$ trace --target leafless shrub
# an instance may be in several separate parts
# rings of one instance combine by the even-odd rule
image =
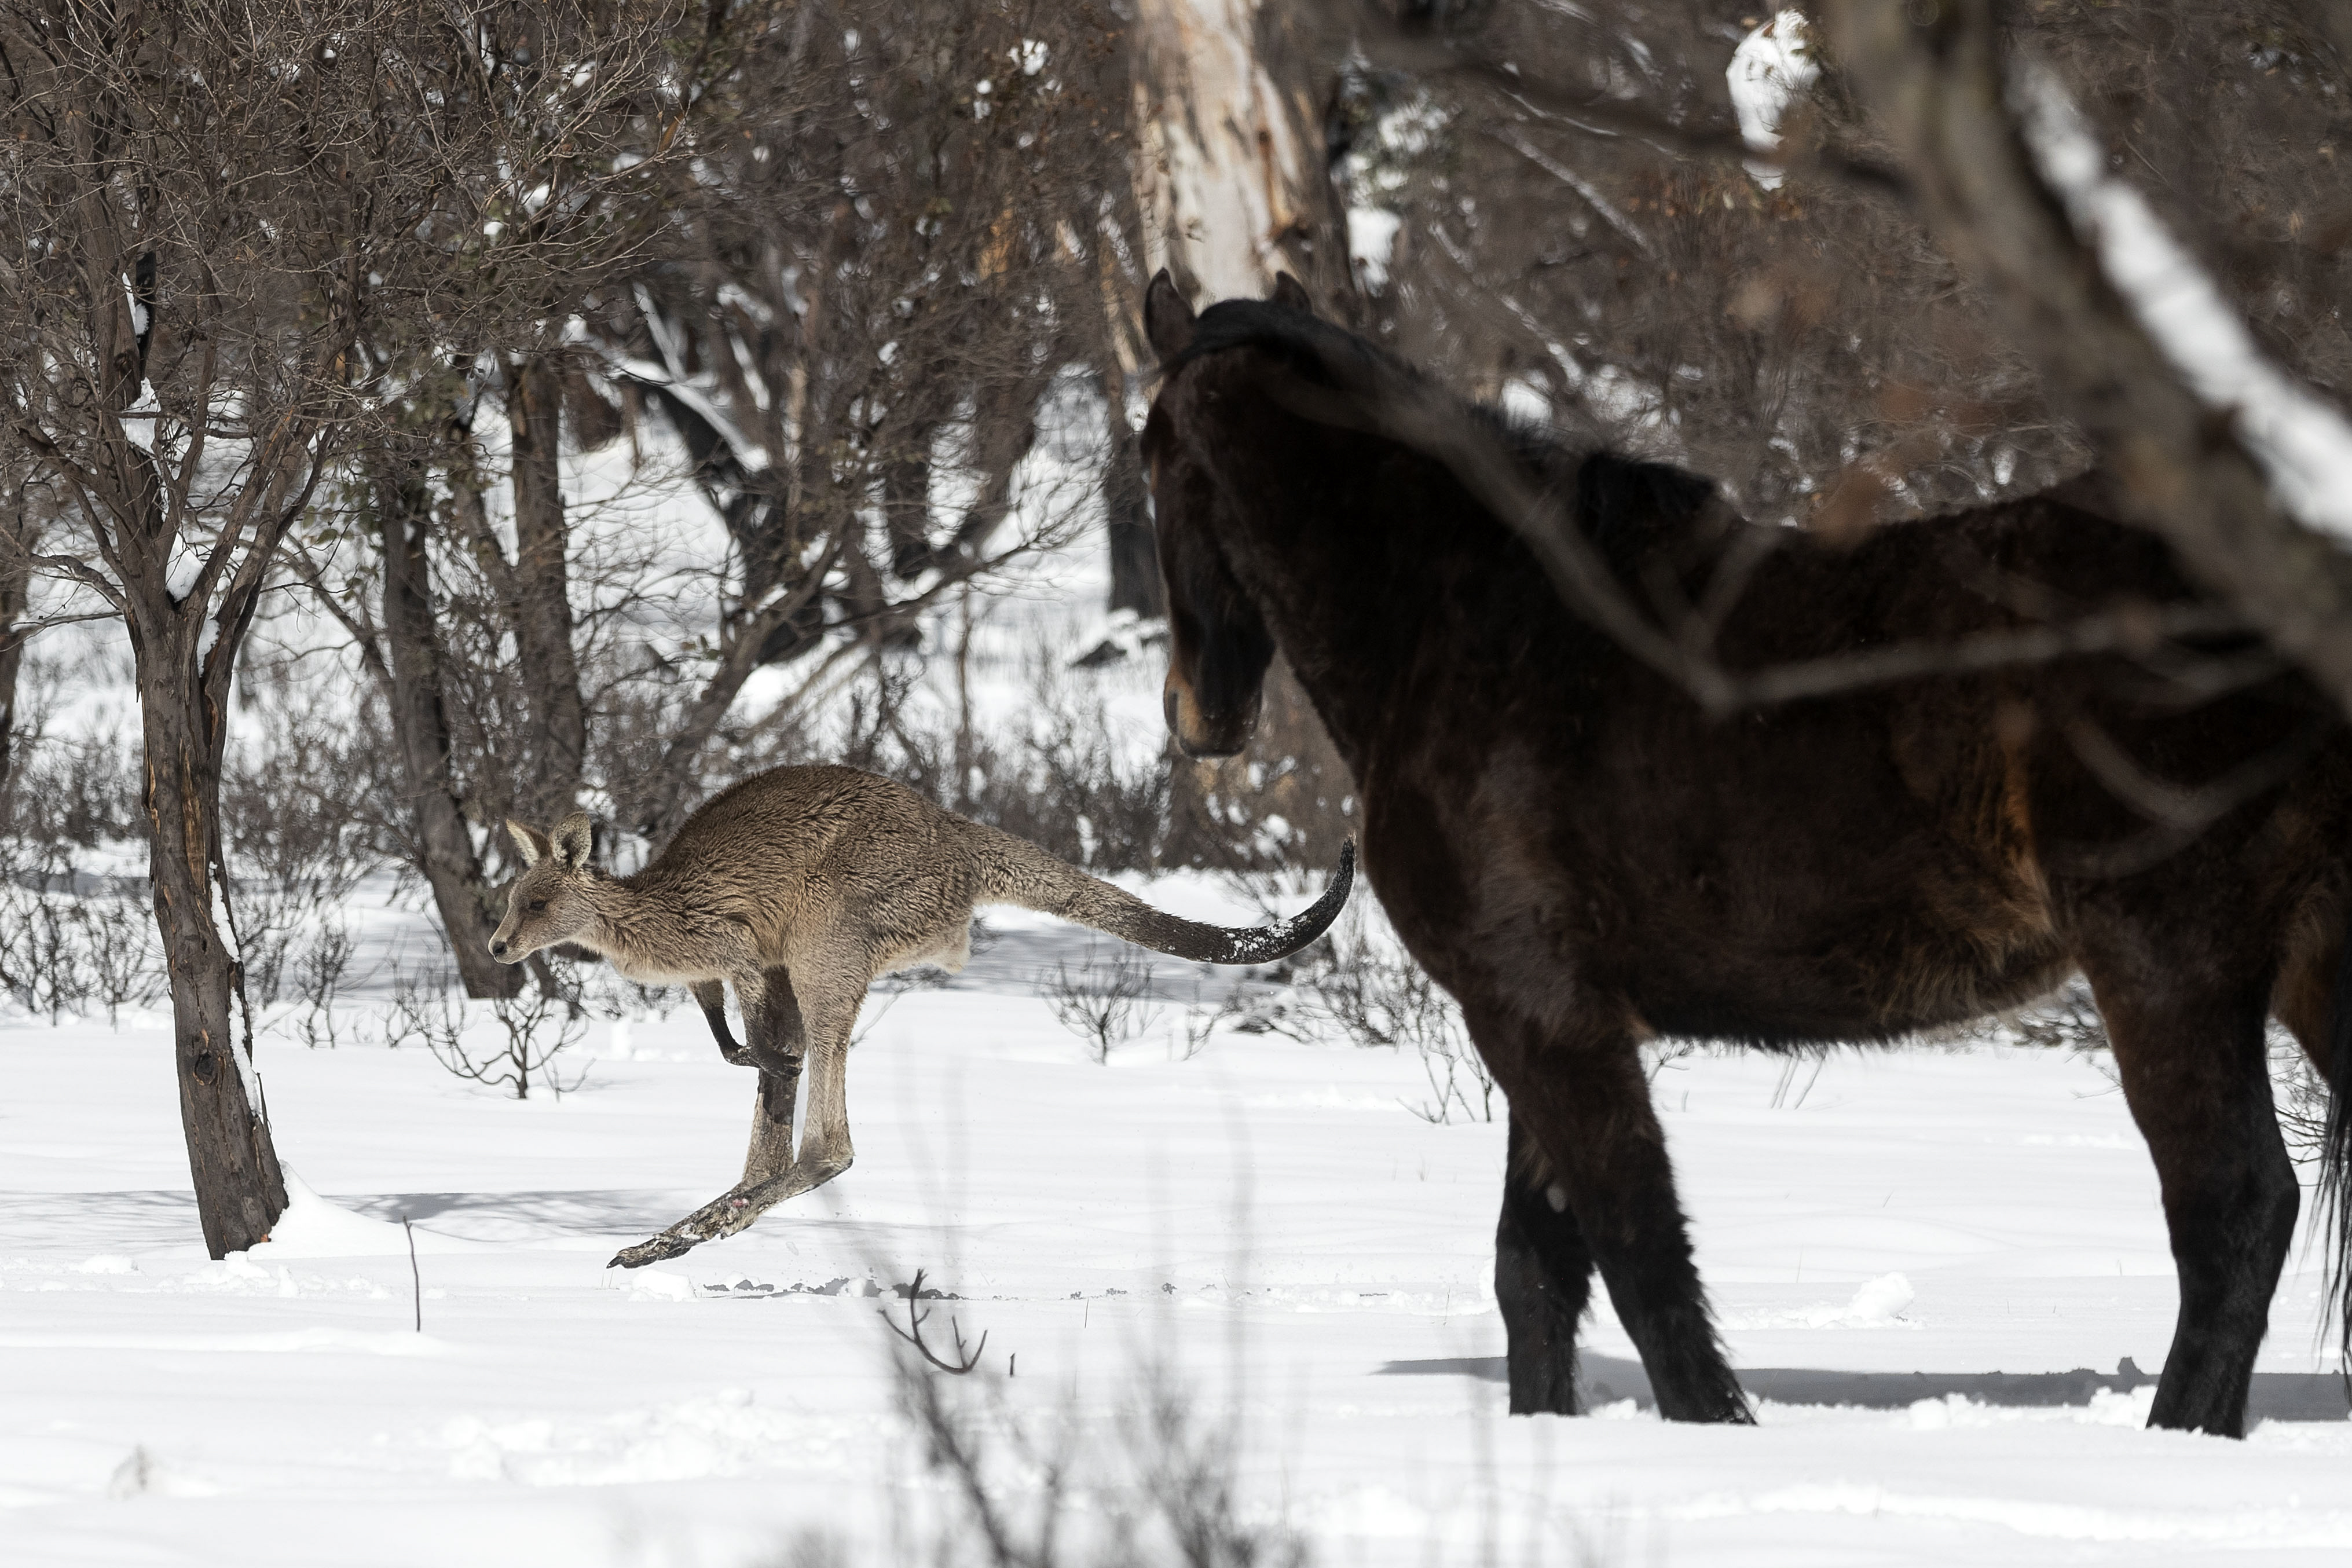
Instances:
[[[911,653],[881,659],[845,696],[845,734],[835,760],[898,779],[952,810],[1028,840],[1071,862],[1099,872],[1146,868],[1160,864],[1170,819],[1171,774],[1160,754],[1120,743],[1107,705],[1062,666],[1059,651],[1031,649],[1027,699],[1016,721],[994,732],[976,728],[966,714],[924,719],[910,701],[919,665]]]
[[[451,1075],[494,1088],[510,1089],[518,1100],[529,1098],[534,1078],[558,1098],[577,1089],[586,1074],[584,1067],[565,1079],[555,1058],[586,1037],[586,1024],[581,1010],[563,997],[545,990],[469,1004],[452,993],[442,976],[429,981],[405,979],[397,986],[388,1042],[395,1047],[413,1042],[422,1043]],[[467,1036],[486,1020],[497,1026],[498,1035],[487,1049],[468,1043]]]
[[[0,988],[26,1013],[47,1016],[53,1025],[91,1005],[104,1005],[110,1026],[118,1026],[122,1006],[152,1005],[164,994],[164,978],[151,917],[138,900],[96,890],[85,897],[71,890],[76,879],[68,872],[60,877],[0,883]]]
[[[331,920],[312,933],[297,964],[297,994],[302,1009],[296,1027],[310,1048],[333,1048],[341,1043],[335,1009],[338,997],[345,984],[358,943],[346,924]]]
[[[1335,1028],[1357,1046],[1413,1049],[1428,1079],[1430,1099],[1406,1108],[1429,1122],[1493,1121],[1497,1107],[1497,1087],[1471,1040],[1456,1003],[1404,950],[1368,892],[1359,891],[1356,903],[1322,942],[1307,950],[1295,976],[1303,1005],[1277,1026],[1299,1037],[1312,1037]]]
[[[1191,998],[1182,1014],[1171,1041],[1181,1051],[1179,1059],[1190,1061],[1205,1049],[1217,1028],[1242,1028],[1254,1011],[1247,986],[1236,984],[1213,1006],[1202,999],[1203,979],[1196,974]]]
[[[343,981],[354,944],[339,916],[362,882],[393,858],[366,791],[348,785],[383,772],[362,734],[288,700],[282,689],[268,705],[270,739],[256,756],[233,761],[223,782],[220,807],[235,889],[234,910],[247,1002],[261,1009],[294,995],[314,1017]]]
[[[2301,1163],[2316,1163],[2324,1157],[2332,1098],[2326,1080],[2297,1043],[2282,1029],[2273,1028],[2269,1055],[2279,1122],[2291,1154]]]
[[[1303,1568],[1309,1556],[1304,1537],[1286,1525],[1245,1521],[1236,1494],[1242,1468],[1239,1437],[1231,1424],[1204,1419],[1171,1369],[1156,1363],[1143,1369],[1108,1440],[1088,1435],[1066,1411],[1056,1424],[1023,1415],[1008,1397],[1011,1380],[986,1367],[969,1376],[943,1376],[912,1351],[898,1344],[893,1356],[898,1405],[921,1442],[924,1468],[947,1483],[946,1513],[935,1542],[904,1544],[945,1568]]]
[[[2108,1037],[2087,981],[2076,975],[2053,994],[2017,1016],[2011,1028],[2022,1044],[2082,1052],[2105,1051],[2109,1046]]]
[[[110,1026],[119,1027],[121,1009],[126,1005],[148,1005],[163,998],[166,984],[152,913],[131,898],[102,897],[74,900],[71,919],[91,995],[105,1005]]]
[[[436,971],[403,970],[394,978],[393,1002],[385,1025],[385,1043],[390,1049],[422,1044],[437,1057],[456,1051],[467,1024],[465,1001],[451,989],[448,976]]]
[[[1057,1021],[1081,1039],[1091,1060],[1105,1066],[1113,1051],[1144,1034],[1157,1012],[1152,991],[1154,970],[1151,961],[1138,950],[1121,942],[1112,949],[1108,960],[1099,959],[1092,948],[1075,976],[1066,964],[1057,965],[1051,978],[1040,975],[1040,988]]]

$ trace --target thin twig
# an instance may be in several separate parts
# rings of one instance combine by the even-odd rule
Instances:
[[[413,1226],[407,1215],[404,1214],[401,1220],[406,1236],[412,1268],[413,1296],[415,1331],[421,1333],[421,1274],[418,1268]]]
[[[908,1292],[909,1328],[902,1329],[891,1319],[887,1307],[878,1313],[894,1334],[914,1347],[930,1365],[954,1375],[967,1375],[978,1366],[989,1336],[985,1331],[978,1342],[967,1352],[958,1322],[951,1315],[950,1325],[954,1339],[954,1360],[943,1359],[922,1340],[922,1325],[931,1314],[918,1310],[926,1271],[918,1268]]]

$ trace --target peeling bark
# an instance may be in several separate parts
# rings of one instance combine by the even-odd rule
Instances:
[[[1308,21],[1287,8],[1254,0],[1143,0],[1135,29],[1135,118],[1143,140],[1136,173],[1150,258],[1147,273],[1165,266],[1186,292],[1195,298],[1262,297],[1280,270],[1292,270],[1322,298],[1353,297],[1344,222],[1328,175],[1320,131],[1330,83],[1321,80]]]

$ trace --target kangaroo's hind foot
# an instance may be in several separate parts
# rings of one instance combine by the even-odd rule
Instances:
[[[634,1268],[682,1255],[701,1243],[738,1234],[778,1204],[825,1184],[849,1166],[846,1157],[800,1163],[778,1176],[758,1183],[741,1184],[645,1242],[620,1250],[606,1266]]]

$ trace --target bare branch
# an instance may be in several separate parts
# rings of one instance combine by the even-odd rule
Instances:
[[[978,1366],[989,1335],[984,1331],[978,1342],[967,1351],[957,1321],[951,1315],[950,1323],[955,1345],[952,1358],[943,1358],[924,1341],[921,1329],[931,1314],[919,1309],[925,1272],[918,1268],[911,1285],[904,1288],[908,1307],[908,1326],[901,1330],[886,1309],[877,1313],[894,1334],[914,1348],[930,1365],[953,1375],[967,1375]]]

